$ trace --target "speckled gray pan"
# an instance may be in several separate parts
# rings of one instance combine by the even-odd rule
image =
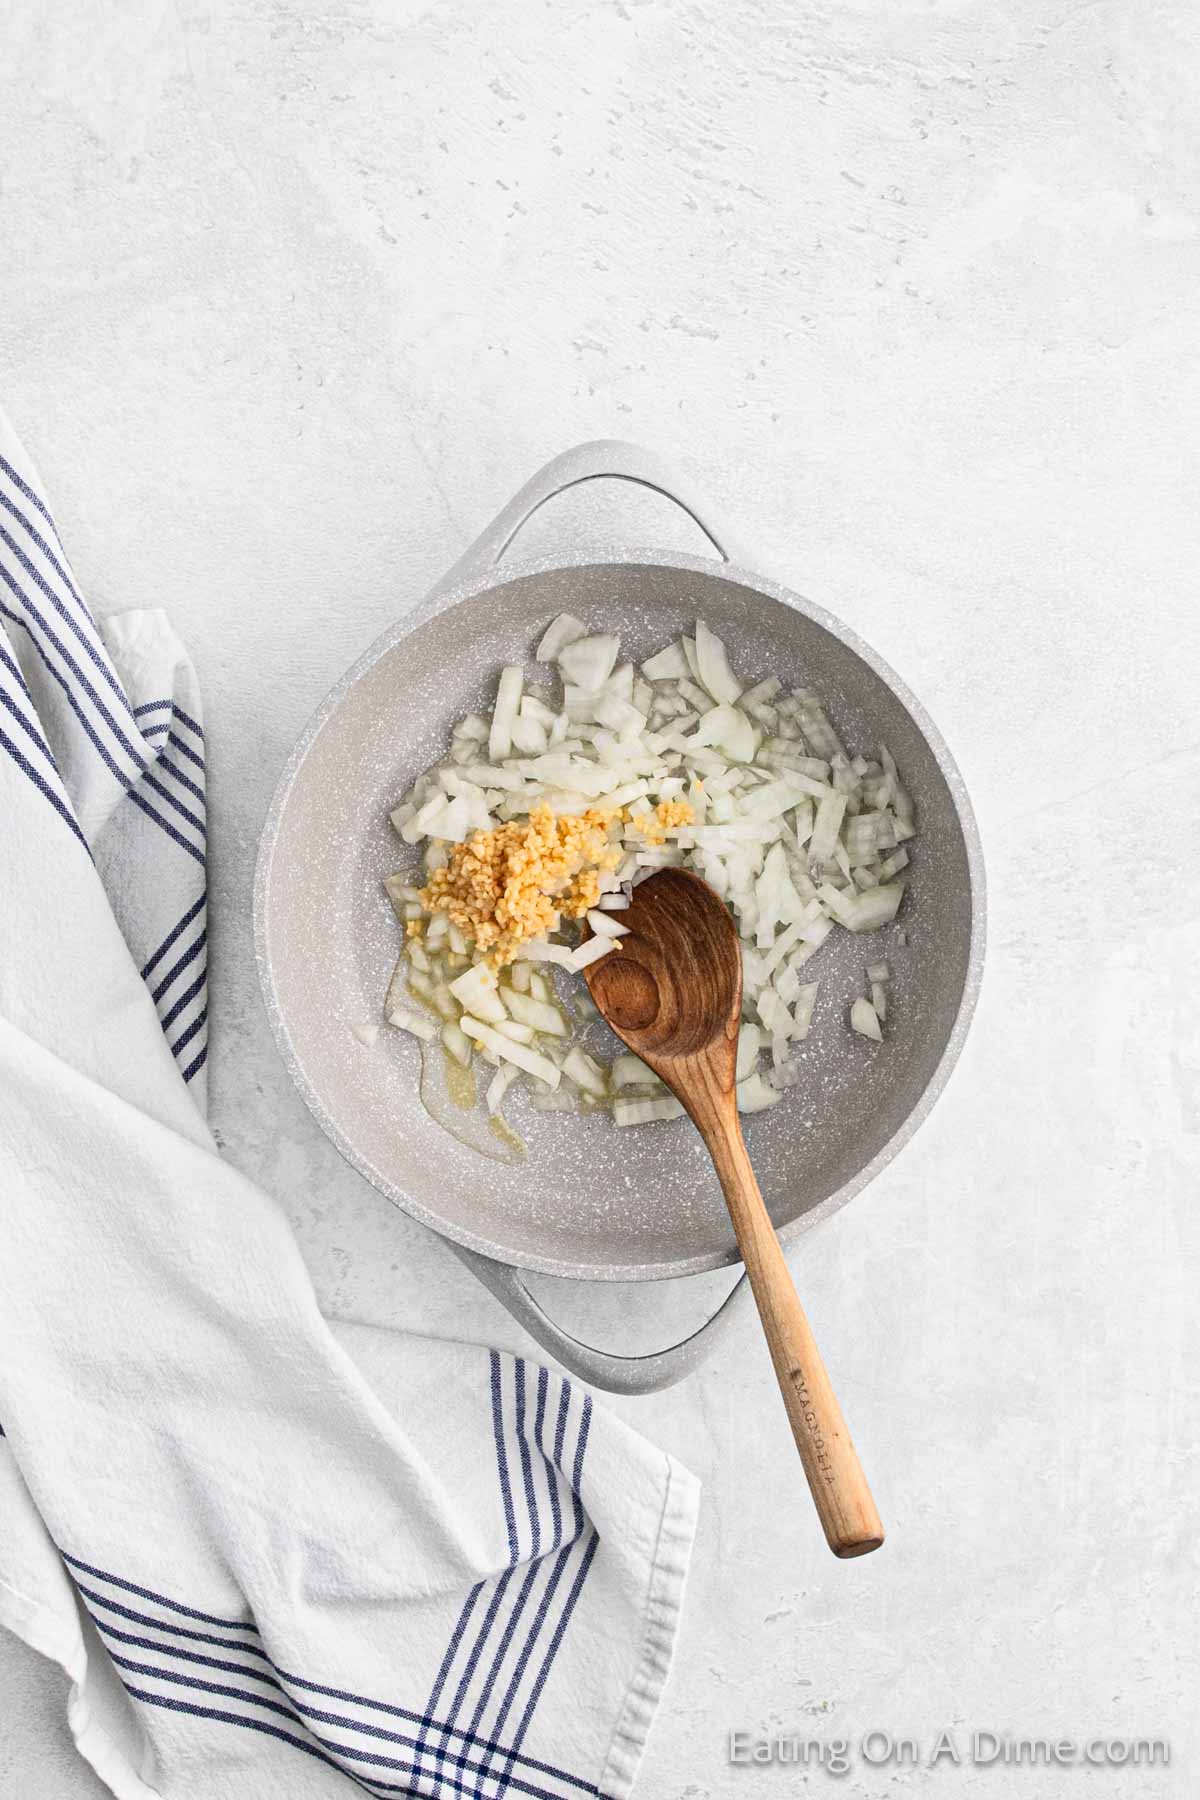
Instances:
[[[376,1018],[401,937],[380,880],[406,860],[387,815],[420,770],[442,754],[450,727],[467,710],[489,706],[499,666],[526,660],[547,622],[563,609],[621,637],[626,654],[640,660],[702,616],[728,643],[738,671],[817,688],[851,751],[889,745],[919,809],[910,885],[895,926],[866,940],[836,932],[809,969],[821,982],[802,1084],[771,1111],[748,1120],[747,1140],[769,1208],[786,1243],[846,1202],[892,1158],[928,1112],[960,1050],[977,994],[983,954],[983,869],[976,829],[961,779],[936,730],[899,679],[841,623],[807,601],[728,562],[625,549],[528,565],[497,564],[522,522],[547,498],[578,481],[611,474],[672,493],[702,524],[723,556],[729,540],[654,459],[630,445],[585,445],[555,460],[521,492],[440,588],[383,635],[337,685],[309,725],[283,773],[263,834],[254,895],[257,953],[266,1004],[282,1055],[315,1117],[346,1157],[394,1202],[447,1238],[558,1358],[596,1383],[635,1392],[674,1380],[711,1347],[712,1331],[650,1358],[616,1358],[575,1343],[544,1315],[515,1271],[526,1269],[591,1280],[649,1280],[715,1268],[735,1260],[735,1246],[716,1179],[690,1121],[618,1131],[606,1118],[510,1111],[529,1153],[515,1164],[485,1160],[442,1130],[419,1101],[420,1046],[388,1029],[369,1051],[352,1034],[353,1023]],[[848,1030],[847,1001],[862,990],[865,962],[886,956],[894,971],[884,1045],[867,1044]]]

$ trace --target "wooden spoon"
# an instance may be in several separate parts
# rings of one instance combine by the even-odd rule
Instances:
[[[742,994],[742,966],[739,942],[731,916],[714,889],[690,872],[667,868],[634,888],[629,908],[615,916],[629,929],[610,953],[585,969],[593,1000],[618,1036],[661,1078],[686,1108],[709,1150],[722,1187],[810,1488],[830,1547],[838,1557],[862,1556],[883,1544],[884,1530],[754,1175],[741,1132],[736,1106],[735,1069]]]

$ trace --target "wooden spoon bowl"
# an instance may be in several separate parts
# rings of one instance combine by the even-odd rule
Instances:
[[[618,915],[628,933],[585,972],[592,998],[614,1031],[680,1100],[703,1137],[718,1174],[808,1481],[831,1549],[840,1557],[860,1556],[881,1546],[885,1533],[754,1175],[740,1129],[734,1088],[742,992],[741,949],[731,915],[715,891],[691,872],[667,868],[634,888],[629,908]]]

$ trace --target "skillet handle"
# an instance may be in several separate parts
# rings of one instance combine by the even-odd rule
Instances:
[[[586,1345],[552,1320],[525,1283],[520,1271],[453,1242],[448,1245],[543,1348],[571,1373],[588,1384],[617,1394],[640,1395],[671,1386],[698,1367],[710,1354],[731,1322],[748,1290],[746,1274],[740,1276],[715,1312],[690,1336],[662,1350],[639,1356],[625,1356]]]
[[[595,479],[619,479],[658,492],[671,500],[695,522],[721,559],[750,569],[754,564],[725,525],[715,522],[711,509],[667,460],[640,445],[620,440],[596,440],[583,443],[556,455],[523,486],[433,590],[437,593],[492,573],[524,525],[543,505],[570,488]]]

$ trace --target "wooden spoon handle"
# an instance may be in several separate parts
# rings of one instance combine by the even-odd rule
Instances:
[[[884,1540],[883,1528],[854,1446],[806,1317],[748,1157],[735,1110],[731,1106],[700,1125],[723,1190],[802,1462],[830,1548],[839,1557],[855,1557],[877,1549]]]

